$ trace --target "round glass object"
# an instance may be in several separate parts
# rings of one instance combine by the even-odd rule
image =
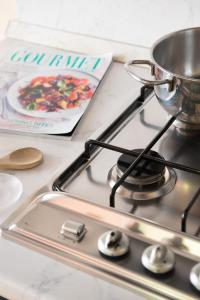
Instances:
[[[15,203],[20,198],[22,194],[23,188],[22,182],[15,176],[10,174],[4,173],[0,173],[0,210],[6,208],[11,205]]]

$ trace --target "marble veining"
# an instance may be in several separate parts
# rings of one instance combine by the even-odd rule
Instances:
[[[31,296],[32,294],[32,300],[37,300],[41,299],[45,296],[51,297],[52,292],[55,290],[56,286],[61,285],[68,278],[73,274],[71,271],[61,274],[57,274],[56,269],[57,264],[56,262],[46,264],[35,279],[31,283],[24,291],[22,296],[22,300],[24,300],[28,299],[29,295]]]

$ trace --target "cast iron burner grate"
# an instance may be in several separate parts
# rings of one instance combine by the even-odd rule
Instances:
[[[165,172],[165,166],[163,165],[158,164],[152,161],[148,161],[147,159],[142,159],[138,164],[136,167],[129,175],[125,180],[126,184],[127,183],[138,185],[147,185],[160,182],[162,179]],[[121,178],[122,176],[130,166],[136,159],[136,157],[130,156],[132,155],[122,154],[119,158],[117,162],[117,169],[116,167],[118,177]],[[155,151],[150,150],[147,154],[153,157],[158,157],[156,158],[165,159]],[[143,150],[144,149],[135,149],[136,152],[138,152],[138,156]]]

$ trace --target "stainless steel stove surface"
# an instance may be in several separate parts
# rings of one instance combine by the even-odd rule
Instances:
[[[116,194],[115,205],[116,209],[124,211],[178,231],[181,231],[181,216],[184,210],[200,186],[200,175],[194,174],[166,167],[169,173],[169,180],[172,185],[172,191],[158,198],[149,199],[151,191],[159,190],[159,186],[148,188],[147,197],[143,196],[144,200],[134,200],[134,188],[130,188],[132,195],[127,194],[123,186]],[[71,194],[92,202],[109,207],[110,203],[109,198],[111,192],[111,188],[109,184],[109,175],[114,165],[115,167],[121,154],[104,148],[98,155],[91,159],[87,165],[66,183],[61,188]],[[110,142],[110,144],[131,150],[136,149],[144,149],[147,145],[163,127],[169,118],[165,112],[160,106],[153,95],[144,108],[131,119]],[[174,162],[195,168],[200,169],[200,161],[199,157],[200,149],[200,142],[198,136],[184,135],[177,131],[173,124],[164,135],[159,140],[153,148],[153,150],[160,154],[165,160]],[[197,201],[191,210],[187,225],[187,232],[191,234],[198,234],[200,226],[200,201]],[[145,189],[141,188],[142,193],[144,194]]]
[[[3,235],[62,261],[97,275],[133,290],[143,295],[148,299],[200,299],[200,291],[200,259],[200,201],[199,197],[200,170],[200,143],[198,134],[177,131],[173,124],[174,119],[169,117],[156,100],[155,96],[152,94],[145,99],[139,101],[131,113],[125,117],[118,120],[110,131],[96,141],[90,141],[86,143],[86,151],[53,183],[54,192],[48,192],[38,196],[27,207],[10,218],[3,226]],[[135,166],[129,173],[124,182],[111,194],[112,189],[135,161]],[[142,153],[142,149],[146,149],[144,156],[139,162],[138,155]],[[98,145],[113,149],[112,145],[116,146],[115,151],[94,146]],[[162,130],[166,124],[170,125],[166,131]],[[160,134],[160,139],[153,139]],[[130,154],[134,150],[135,156]],[[166,159],[166,166],[162,161]]]

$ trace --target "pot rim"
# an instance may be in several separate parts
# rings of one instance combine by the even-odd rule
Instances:
[[[188,81],[198,83],[200,84],[200,79],[193,78],[186,76],[174,73],[164,68],[158,64],[155,60],[153,56],[153,53],[156,47],[163,41],[167,39],[172,36],[177,35],[175,34],[191,30],[197,31],[196,30],[200,31],[200,27],[190,27],[192,28],[188,28],[180,30],[175,31],[167,34],[156,40],[153,44],[151,48],[151,54],[150,52],[151,58],[151,60],[156,67],[162,70],[162,71],[167,73],[173,77],[174,77]]]

